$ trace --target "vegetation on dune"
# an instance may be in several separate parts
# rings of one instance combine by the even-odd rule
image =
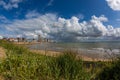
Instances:
[[[75,54],[65,52],[65,54],[58,57],[50,57],[42,55],[36,54],[35,54],[31,52],[27,49],[23,47],[18,46],[8,42],[1,41],[0,44],[1,44],[0,46],[4,47],[6,49],[6,53],[7,55],[6,59],[1,61],[0,64],[0,75],[4,77],[7,80],[88,80],[90,77],[89,73],[87,73],[84,69],[83,65],[82,60],[77,60],[75,59],[76,55],[73,55]]]
[[[1,76],[6,80],[112,80],[119,80],[120,78],[119,76],[120,72],[120,60],[109,62],[97,62],[83,61],[80,59],[76,58],[77,56],[75,52],[69,51],[65,51],[64,54],[57,57],[51,57],[34,53],[29,51],[27,48],[16,45],[5,41],[0,41],[0,46],[1,46],[6,49],[6,54],[7,56],[4,60],[0,60],[0,76]]]
[[[108,65],[102,69],[98,75],[96,77],[97,80],[120,80],[120,60],[115,60],[117,61],[113,61],[110,65]]]
[[[70,52],[66,51],[68,52],[64,52],[64,54],[56,58],[53,58],[52,61],[50,61],[49,65],[51,66],[49,67],[53,77],[57,80],[63,80],[61,79],[70,80],[89,80],[90,79],[90,75],[89,72],[86,72],[84,67],[83,66],[83,62],[80,58],[80,60],[76,60],[76,54],[75,56],[74,52],[68,51]]]

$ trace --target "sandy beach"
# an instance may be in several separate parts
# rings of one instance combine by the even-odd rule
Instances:
[[[15,44],[21,45],[25,45],[36,44],[40,44],[42,42],[12,42]]]
[[[37,54],[49,56],[54,57],[56,57],[64,54],[65,53],[55,51],[41,50],[31,50],[29,51],[33,52]],[[95,58],[81,54],[75,54],[77,55],[76,59],[82,59],[84,61],[110,61],[110,59],[97,58],[93,57]]]
[[[81,51],[81,52],[79,55],[76,51],[77,55],[76,53],[77,57],[77,59],[81,59],[85,61],[110,61],[110,59],[107,59],[95,57],[95,56],[99,56],[95,54],[88,54],[84,52]],[[59,56],[63,54],[64,53],[56,51],[44,50],[38,50],[30,49],[30,51],[37,54],[44,55],[48,56],[55,57]],[[6,50],[1,47],[0,48],[0,57],[1,59],[6,57],[5,51]],[[21,44],[19,45],[24,44],[24,43],[25,42],[19,42],[21,43],[14,43],[17,44]],[[27,44],[31,45],[29,43],[25,43],[26,44]],[[30,43],[33,44],[38,44],[36,43]]]

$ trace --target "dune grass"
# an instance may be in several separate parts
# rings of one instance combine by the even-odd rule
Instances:
[[[83,61],[81,60],[76,60],[76,55],[71,52],[72,53],[65,52],[65,54],[58,57],[52,57],[36,54],[33,53],[28,50],[27,48],[18,46],[8,42],[2,41],[0,41],[0,46],[4,47],[6,50],[6,54],[7,56],[5,60],[0,61],[0,75],[4,77],[5,79],[6,80],[88,80],[90,79],[90,75],[89,72],[85,71],[84,67],[83,66]]]
[[[22,46],[23,47],[4,41],[0,41],[0,46],[6,49],[6,59],[2,60],[0,60],[0,77],[1,75],[4,79],[5,80],[110,80],[111,77],[112,79],[113,80],[119,80],[120,77],[118,76],[120,73],[120,65],[119,60],[111,62],[100,62],[82,61],[82,59],[78,59],[76,53],[71,51],[67,51],[63,52],[65,54],[56,57],[52,57],[38,54],[31,52],[26,48]],[[115,76],[113,79],[112,76]],[[110,74],[111,73],[113,74]]]

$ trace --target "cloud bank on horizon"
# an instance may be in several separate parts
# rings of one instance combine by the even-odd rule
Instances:
[[[61,17],[56,14],[51,13],[41,14],[34,10],[29,12],[25,15],[25,19],[16,19],[12,20],[12,21],[8,19],[4,16],[0,16],[1,23],[3,23],[0,26],[1,32],[2,30],[6,31],[6,34],[1,34],[0,38],[2,38],[2,36],[17,37],[38,38],[37,37],[37,35],[41,35],[44,38],[49,38],[58,41],[78,41],[82,40],[99,39],[109,39],[107,38],[114,39],[120,39],[120,28],[115,28],[114,26],[110,25],[105,25],[104,23],[108,21],[109,21],[107,17],[103,15],[99,16],[94,16],[96,15],[91,16],[91,19],[87,21],[82,21],[80,20],[82,19],[75,16],[70,17],[72,18],[67,19],[63,17]],[[19,3],[20,3],[24,0],[8,0],[11,2],[7,3],[6,3],[2,0],[1,2],[0,0],[0,5],[7,10],[9,10],[13,8],[17,8],[19,7]],[[110,8],[116,11],[120,11],[120,0],[106,0],[107,3]],[[53,5],[52,4],[54,0],[50,0],[50,1],[47,6]]]
[[[15,20],[12,22],[9,21],[9,24],[5,24],[1,25],[7,30],[5,31],[13,33],[11,35],[18,36],[16,37],[21,37],[23,36],[29,38],[37,38],[38,33],[39,34],[43,37],[46,38],[50,38],[55,40],[64,41],[78,41],[84,39],[96,38],[111,37],[117,38],[120,37],[120,28],[113,28],[113,27],[109,25],[105,26],[103,23],[109,20],[103,15],[102,15],[98,17],[97,18],[94,14],[89,21],[83,21],[81,22],[78,18],[74,16],[69,19],[67,19],[59,17],[55,14],[49,13],[42,15],[36,12],[36,13],[34,12],[26,14],[26,19],[22,20]],[[7,34],[7,35],[11,36],[9,35],[11,34]]]

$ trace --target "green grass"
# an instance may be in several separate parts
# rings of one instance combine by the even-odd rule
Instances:
[[[120,79],[119,74],[120,76],[120,60],[109,62],[97,62],[83,61],[80,59],[75,58],[77,57],[76,53],[71,51],[65,51],[64,54],[57,57],[51,57],[43,55],[37,54],[30,52],[27,48],[10,43],[6,41],[0,41],[0,46],[6,49],[6,53],[7,57],[6,59],[0,61],[0,76],[4,77],[5,80],[112,80],[118,80]]]
[[[76,55],[71,52],[72,53],[65,52],[65,54],[58,57],[50,57],[37,54],[30,52],[27,48],[15,45],[11,43],[4,41],[0,41],[0,46],[4,47],[6,50],[7,58],[4,60],[0,61],[0,75],[2,76],[7,80],[88,80],[90,79],[90,75],[89,72],[85,71],[84,67],[83,66],[83,61],[81,60],[76,60]]]
[[[96,77],[97,80],[120,80],[120,60],[114,60],[116,61],[112,61],[110,65],[108,65],[102,69]]]

